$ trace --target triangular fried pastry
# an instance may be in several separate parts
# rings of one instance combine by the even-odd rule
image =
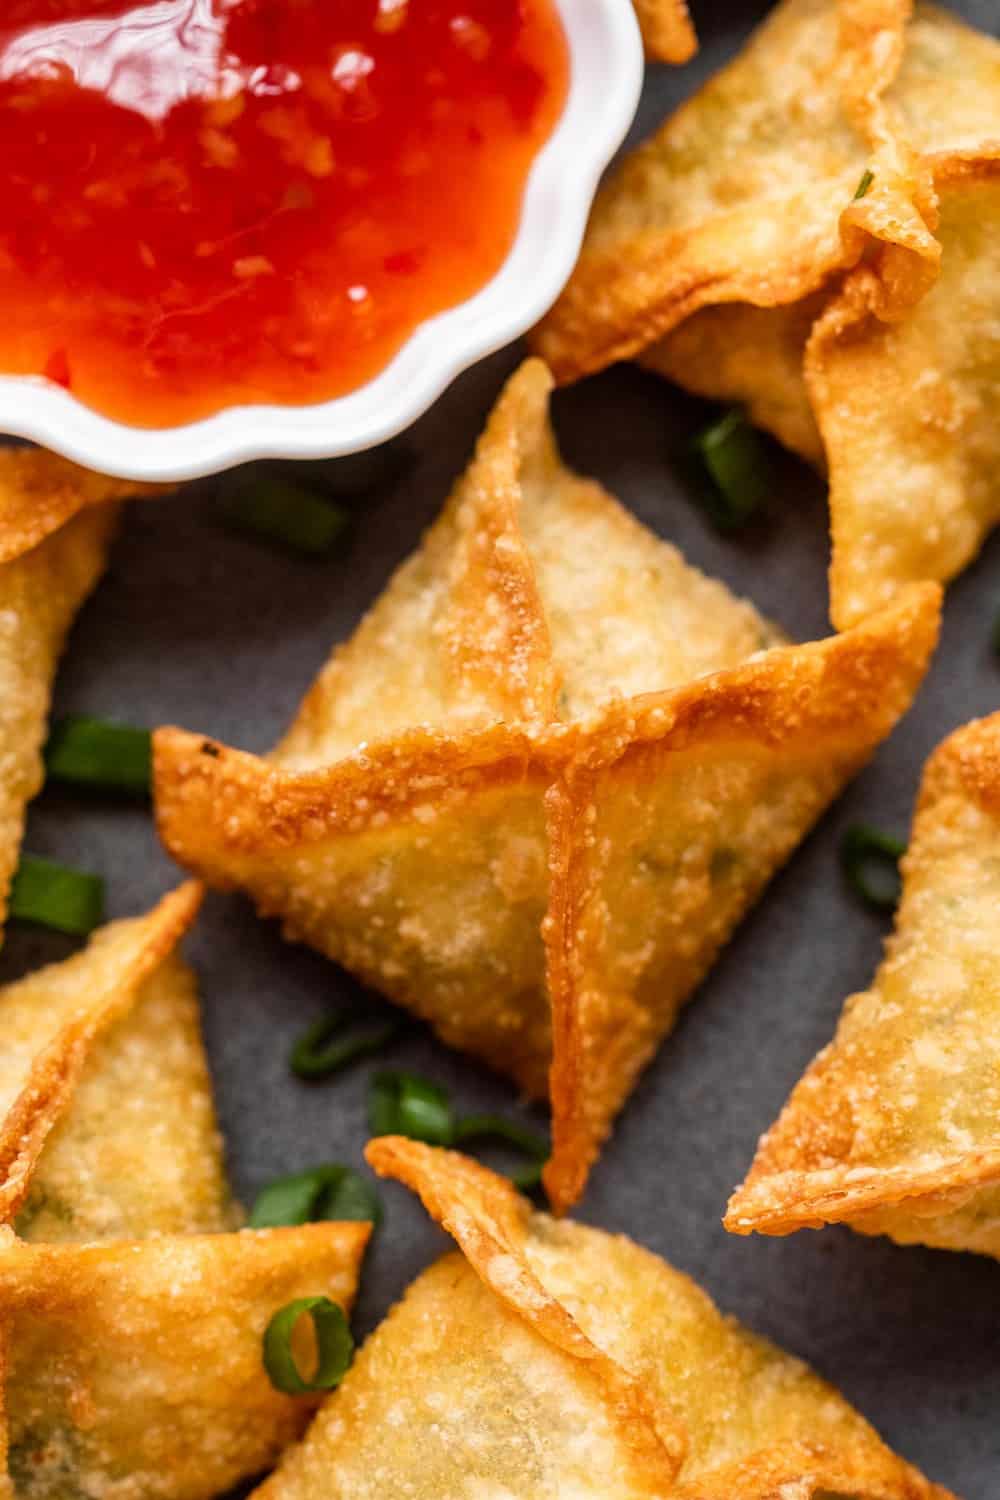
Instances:
[[[273,1389],[261,1363],[261,1336],[273,1312],[297,1296],[322,1293],[350,1306],[370,1226],[328,1223],[284,1230],[217,1233],[240,1222],[225,1178],[191,974],[172,951],[197,912],[201,892],[193,882],[166,896],[150,914],[103,928],[79,955],[0,990],[0,1401],[8,1427],[0,1432],[0,1495],[11,1500],[66,1500],[69,1495],[207,1500],[268,1466],[301,1430],[312,1406]]]
[[[446,1495],[541,1500],[568,1495],[605,1500],[778,1500],[818,1500],[834,1493],[857,1500],[948,1500],[947,1494],[892,1454],[841,1397],[799,1362],[725,1318],[691,1280],[624,1237],[534,1212],[509,1182],[453,1153],[390,1137],[371,1142],[367,1154],[375,1170],[411,1186],[461,1249],[424,1271],[364,1347],[341,1387],[323,1406],[306,1437],[255,1495],[255,1500],[368,1500],[389,1493],[430,1500]]]
[[[44,448],[23,446],[0,446],[0,564],[9,562],[34,548],[83,510],[128,498],[161,493],[164,487],[119,479],[90,471]]]
[[[551,1064],[556,1156],[547,1183],[560,1208],[574,1200],[619,1106],[733,926],[830,800],[906,709],[922,677],[937,631],[938,591],[929,585],[858,631],[814,645],[774,649],[774,629],[631,519],[603,490],[561,465],[547,420],[549,377],[536,361],[516,375],[493,413],[472,465],[419,552],[403,567],[350,642],[333,655],[276,755],[265,760],[172,728],[155,736],[154,781],[160,835],[179,862],[217,886],[246,888],[264,915],[281,915],[287,936],[309,942],[433,1024],[445,1041],[477,1055],[536,1095],[547,1094]]]
[[[202,894],[193,881],[169,895],[147,915],[110,924],[98,931],[80,953],[0,989],[0,1222],[13,1222],[20,1237],[41,1241],[85,1241],[228,1229],[239,1220],[226,1180],[201,1034],[194,975],[173,951],[196,915]]]
[[[904,869],[903,893],[894,932],[871,989],[848,999],[834,1040],[819,1054],[791,1095],[778,1121],[762,1139],[747,1180],[731,1199],[725,1223],[733,1232],[779,1234],[841,1221],[864,1233],[1000,1257],[1000,1078],[996,1064],[996,1037],[1000,1014],[1000,955],[996,941],[1000,880],[1000,714],[963,727],[942,744],[926,766]]]
[[[939,281],[903,319],[885,321],[885,289],[877,272],[866,267],[853,272],[812,333],[805,363],[809,389],[828,455],[832,541],[831,615],[841,629],[893,599],[901,586],[914,579],[949,580],[973,559],[990,529],[1000,521],[1000,81],[998,75],[996,142],[988,149],[931,160],[941,219],[937,232],[943,250]]]
[[[753,421],[819,469],[825,466],[824,450],[807,391],[803,369],[806,347],[814,322],[837,289],[836,280],[811,296],[787,306],[759,307],[739,302],[707,306],[637,356],[642,365],[709,399],[744,404]],[[898,81],[890,96],[895,130],[916,150],[941,153],[976,150],[997,134],[996,118],[1000,96],[1000,41],[975,30],[939,8],[920,4],[906,31],[906,58]],[[888,310],[898,314],[906,301],[895,286]]]
[[[535,343],[560,380],[576,378],[618,359],[645,355],[652,366],[709,397],[751,400],[754,391],[773,392],[761,415],[804,403],[787,351],[790,325],[783,319],[726,317],[726,304],[780,309],[824,288],[866,252],[885,262],[884,280],[897,310],[913,304],[933,279],[940,252],[934,238],[934,194],[919,157],[922,152],[966,149],[995,135],[1000,44],[935,7],[902,0],[782,0],[741,53],[623,162],[595,203],[580,261],[563,295],[536,331]],[[657,343],[704,307],[723,310],[662,351]],[[742,338],[754,341],[714,366],[711,351]],[[792,446],[802,452],[801,416]]]
[[[65,1500],[75,1495],[113,1500],[213,1500],[240,1480],[264,1471],[301,1432],[316,1402],[275,1391],[262,1365],[262,1336],[273,1313],[293,1299],[319,1294],[350,1307],[370,1225],[321,1223],[289,1228],[116,1241],[97,1244],[26,1244],[0,1229],[0,1367],[4,1376],[7,1435],[6,1487],[0,1478],[3,1500]]]

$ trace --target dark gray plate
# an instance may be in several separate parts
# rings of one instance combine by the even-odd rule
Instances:
[[[728,1195],[805,1065],[831,1036],[844,996],[868,983],[887,925],[860,909],[842,887],[837,862],[839,832],[858,817],[904,831],[924,759],[951,728],[1000,706],[1000,665],[990,653],[990,628],[1000,603],[1000,535],[949,592],[943,642],[929,679],[908,719],[791,862],[732,942],[634,1095],[594,1174],[580,1216],[634,1236],[695,1276],[726,1309],[808,1360],[843,1390],[901,1452],[968,1500],[996,1500],[1000,1492],[1000,1266],[984,1258],[901,1248],[834,1228],[780,1240],[730,1238],[719,1223]],[[410,466],[360,493],[373,461],[343,461],[330,476],[356,494],[357,527],[350,545],[330,563],[300,562],[228,533],[218,524],[212,483],[167,500],[131,506],[107,577],[79,620],[58,685],[57,709],[102,713],[152,725],[171,721],[259,751],[277,739],[333,642],[343,638],[441,505],[517,352],[509,351],[466,375],[403,440]],[[188,947],[201,976],[207,1038],[235,1183],[248,1200],[268,1178],[326,1159],[358,1163],[365,1139],[365,1066],[328,1085],[308,1086],[291,1079],[285,1063],[290,1042],[331,1003],[360,993],[336,966],[282,942],[275,926],[259,923],[243,899],[213,896]],[[712,532],[679,480],[675,455],[706,409],[655,378],[621,367],[557,397],[557,424],[569,461],[600,478],[651,526],[805,640],[826,634],[826,514],[821,486],[803,466],[779,458],[777,490],[764,523],[735,542]],[[50,791],[32,809],[26,848],[106,873],[111,915],[141,912],[177,878],[144,811]],[[385,1188],[386,1221],[367,1265],[357,1324],[366,1332],[444,1243],[406,1191]],[[733,49],[765,6],[734,0],[695,0],[703,53],[686,70],[650,72],[636,133],[645,132]],[[500,1109],[529,1117],[505,1085],[416,1029],[393,1053],[393,1063],[446,1082],[463,1110]],[[73,944],[14,925],[2,961],[4,979],[67,953]],[[996,0],[965,0],[963,13],[997,29]]]

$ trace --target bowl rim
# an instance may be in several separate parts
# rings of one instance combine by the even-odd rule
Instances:
[[[197,478],[253,459],[331,459],[372,448],[401,432],[422,415],[463,370],[525,333],[550,308],[575,266],[599,178],[633,121],[643,81],[643,50],[632,0],[553,0],[566,34],[569,53],[569,88],[563,112],[529,170],[517,234],[499,271],[472,297],[419,324],[381,372],[359,388],[331,400],[302,406],[263,404],[231,406],[193,422],[164,428],[135,427],[102,415],[44,376],[0,375],[0,432],[35,441],[91,469],[130,480],[176,482]]]

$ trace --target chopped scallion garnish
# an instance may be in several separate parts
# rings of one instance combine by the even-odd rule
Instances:
[[[297,1395],[331,1390],[340,1384],[351,1363],[355,1343],[342,1308],[324,1296],[317,1295],[300,1298],[288,1303],[271,1317],[263,1338],[263,1362],[272,1385],[284,1394]],[[291,1347],[293,1331],[300,1318],[306,1315],[312,1318],[317,1351],[316,1368],[311,1376],[302,1376]]]
[[[528,1192],[539,1184],[550,1147],[545,1139],[527,1128],[498,1116],[483,1114],[456,1119],[447,1090],[410,1073],[378,1073],[371,1081],[369,1097],[369,1121],[373,1136],[397,1134],[436,1145],[456,1147],[487,1139],[501,1142],[526,1156],[529,1164],[508,1174],[516,1186]]]
[[[888,911],[895,910],[901,891],[900,860],[906,849],[904,841],[866,824],[859,824],[848,828],[844,835],[841,848],[841,863],[847,881],[859,897],[873,910]]]
[[[339,1164],[325,1164],[272,1181],[259,1192],[248,1219],[249,1227],[258,1228],[297,1225],[321,1220],[338,1221],[367,1221],[376,1226],[381,1222],[381,1204],[375,1185],[353,1169]]]
[[[349,524],[348,511],[333,502],[327,501],[305,488],[279,476],[261,475],[237,481],[222,501],[222,512],[226,520],[238,528],[302,554],[316,556],[328,554]]]
[[[27,855],[22,858],[12,882],[9,901],[9,916],[75,936],[87,936],[103,920],[105,885],[100,876],[78,870],[41,858]]]
[[[399,1072],[379,1072],[371,1080],[369,1096],[369,1123],[374,1136],[395,1134],[437,1145],[451,1145],[454,1136],[455,1122],[447,1092],[438,1086],[415,1075]]]
[[[509,1174],[515,1185],[525,1191],[533,1190],[541,1182],[542,1170],[550,1150],[548,1141],[543,1137],[515,1123],[494,1115],[473,1115],[460,1120],[454,1129],[453,1144],[457,1146],[473,1141],[491,1139],[499,1141],[521,1152],[530,1159],[530,1164]]]
[[[151,773],[151,736],[147,730],[83,715],[72,715],[59,720],[53,728],[44,754],[48,778],[74,785],[123,791],[139,795],[149,794]]]
[[[854,197],[855,202],[865,197],[874,179],[874,172],[870,169],[866,169],[863,173],[858,184]]]
[[[289,1060],[290,1070],[302,1079],[316,1080],[328,1077],[360,1058],[382,1051],[401,1031],[401,1023],[392,1019],[360,1034],[338,1035],[358,1019],[353,1012],[337,1011],[315,1023],[294,1045]]]
[[[712,483],[706,502],[711,518],[720,529],[731,530],[745,524],[764,502],[771,486],[771,473],[766,448],[740,408],[733,408],[719,420],[700,433],[694,440],[694,447]]]

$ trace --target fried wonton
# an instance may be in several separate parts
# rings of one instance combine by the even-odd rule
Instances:
[[[9,884],[18,862],[27,803],[41,789],[44,773],[41,752],[45,738],[53,679],[65,639],[75,615],[103,572],[115,522],[114,506],[104,505],[80,515],[24,555],[0,563],[0,928],[6,913]]]
[[[159,493],[162,487],[113,478],[83,468],[43,448],[23,446],[0,446],[0,563],[7,563],[36,547],[84,509],[131,497]]]
[[[813,331],[805,364],[809,387],[828,456],[832,539],[831,614],[840,629],[887,603],[911,579],[947,581],[969,563],[1000,516],[1000,83],[998,79],[996,142],[990,150],[938,159],[933,164],[941,220],[937,232],[943,251],[939,281],[903,320],[885,322],[883,285],[874,269],[858,268]]]
[[[311,1224],[293,1228],[182,1236],[91,1244],[27,1244],[0,1230],[0,1349],[4,1349],[8,1487],[0,1478],[0,1494],[20,1500],[148,1500],[212,1500],[237,1482],[265,1470],[301,1432],[315,1403],[275,1391],[263,1367],[260,1342],[272,1314],[293,1299],[319,1293],[349,1307],[369,1226],[362,1224]]]
[[[7,1421],[0,1433],[0,1495],[18,1500],[68,1500],[71,1496],[205,1500],[267,1467],[302,1429],[311,1407],[273,1390],[261,1363],[261,1335],[273,1312],[295,1297],[317,1293],[351,1304],[369,1225],[323,1224],[285,1230],[220,1233],[241,1219],[226,1182],[200,1031],[193,977],[172,951],[197,911],[201,892],[193,882],[166,897],[148,916],[112,924],[95,935],[85,951],[0,990],[0,1413]]]
[[[172,728],[155,736],[154,784],[160,834],[178,861],[217,886],[246,888],[264,915],[280,915],[287,936],[309,942],[430,1022],[445,1041],[479,1056],[537,1096],[552,1092],[556,1152],[547,1185],[560,1208],[574,1200],[620,1105],[734,925],[821,812],[906,709],[923,675],[937,631],[938,590],[926,585],[855,632],[813,645],[774,649],[774,628],[634,521],[602,489],[562,466],[548,422],[549,375],[531,361],[511,380],[445,512],[346,645],[332,655],[278,751],[266,760]]]
[[[639,353],[638,361],[643,367],[668,378],[707,399],[742,405],[753,424],[771,433],[783,445],[820,470],[825,466],[825,453],[804,378],[805,349],[814,325],[830,297],[826,288],[784,307],[762,308],[740,303],[706,307],[681,323],[671,334]]]
[[[763,1137],[747,1180],[731,1199],[725,1225],[734,1232],[779,1234],[841,1221],[864,1233],[889,1235],[893,1240],[1000,1256],[1000,956],[997,944],[997,912],[1000,907],[1000,714],[965,726],[943,743],[928,762],[918,802],[895,932],[870,990],[848,999],[834,1040],[820,1053],[795,1089],[775,1126]]]
[[[782,0],[740,54],[622,163],[596,201],[580,261],[563,295],[535,333],[536,345],[560,379],[570,379],[648,350],[648,363],[705,395],[756,400],[764,415],[798,406],[793,446],[803,452],[803,393],[787,348],[797,320],[725,314],[726,304],[750,304],[757,309],[784,308],[829,285],[866,250],[884,263],[883,281],[897,310],[915,302],[934,277],[940,250],[934,238],[934,195],[919,153],[970,149],[995,135],[1000,69],[1000,44],[933,6],[919,5],[910,24],[910,0]],[[719,314],[660,350],[658,342],[700,309],[721,307]],[[754,341],[719,366],[712,363],[712,349],[741,338]]]
[[[226,1180],[202,1040],[194,976],[174,951],[200,905],[200,888],[192,882],[164,898],[149,915],[113,923],[99,930],[80,953],[0,989],[0,1222],[14,1222],[18,1235],[34,1241],[85,1241],[228,1229],[239,1220]]]
[[[418,1500],[550,1500],[567,1495],[614,1500],[767,1500],[851,1496],[853,1500],[948,1500],[947,1494],[894,1455],[841,1397],[800,1362],[725,1318],[691,1280],[624,1237],[534,1212],[507,1181],[455,1154],[390,1137],[370,1143],[367,1155],[377,1171],[408,1183],[461,1248],[424,1272],[365,1345],[341,1387],[325,1404],[306,1437],[255,1495],[255,1500],[370,1500],[392,1493]]]

